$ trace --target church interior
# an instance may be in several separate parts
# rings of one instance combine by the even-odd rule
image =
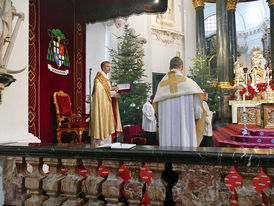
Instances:
[[[241,206],[262,205],[269,206],[274,205],[274,80],[273,64],[274,42],[274,0],[268,0],[60,0],[1,0],[0,7],[2,23],[0,30],[0,93],[0,205],[76,205],[206,205],[237,205]],[[159,83],[169,70],[170,59],[175,56],[183,60],[183,74],[195,81],[208,96],[208,106],[212,112],[212,135],[213,147],[167,147],[159,145],[159,136],[152,144],[142,126],[142,107],[149,97],[155,95]],[[91,107],[96,75],[101,71],[100,64],[104,61],[110,61],[112,68],[110,75],[111,86],[130,85],[130,89],[118,100],[122,126],[122,132],[116,136],[112,135],[112,141],[121,144],[134,144],[133,149],[97,148],[91,142]]]

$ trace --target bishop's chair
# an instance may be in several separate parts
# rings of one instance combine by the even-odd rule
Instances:
[[[82,135],[84,131],[88,132],[88,122],[86,122],[86,117],[87,119],[88,115],[84,115],[72,113],[71,106],[71,102],[70,98],[68,94],[62,91],[58,91],[60,92],[54,92],[53,99],[54,97],[54,104],[56,109],[57,129],[57,137],[58,143],[62,143],[61,138],[62,134],[65,133],[70,133],[74,132],[77,136],[78,142],[80,145],[82,142]]]

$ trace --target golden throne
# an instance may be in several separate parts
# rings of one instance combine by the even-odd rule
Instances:
[[[68,94],[62,91],[58,91],[60,92],[54,92],[53,99],[54,97],[54,104],[56,109],[57,129],[57,137],[58,143],[62,143],[61,139],[62,133],[70,133],[74,132],[77,136],[78,142],[80,145],[82,142],[82,135],[84,131],[88,132],[88,122],[86,122],[86,117],[87,119],[88,115],[84,115],[72,113],[71,106],[71,102],[70,98]]]

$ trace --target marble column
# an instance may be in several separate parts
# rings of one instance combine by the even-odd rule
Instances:
[[[229,80],[229,57],[228,50],[229,52],[228,41],[228,35],[226,5],[227,0],[216,0],[216,7],[217,29],[216,35],[217,39],[217,47],[216,51],[217,55],[217,74],[218,80],[217,87],[220,88],[219,105],[219,113],[218,111],[219,117],[218,126],[224,126],[227,121],[231,118],[231,112],[228,103],[231,88]]]
[[[234,78],[233,70],[234,66],[234,63],[237,59],[237,38],[236,29],[235,12],[236,4],[237,4],[239,0],[227,0],[227,6],[226,4],[227,14],[228,28],[229,54],[229,69],[228,67],[229,73],[229,82],[233,82]]]
[[[271,58],[272,74],[272,79],[274,79],[274,0],[267,0],[270,10],[270,28],[271,44]]]
[[[201,53],[202,51],[204,55],[205,53],[205,36],[204,19],[204,0],[192,0],[195,8],[196,14],[196,45],[197,51],[201,50]]]
[[[217,59],[218,81],[218,85],[220,88],[224,88],[229,85],[228,64],[228,37],[227,26],[226,5],[226,0],[216,0],[216,10],[217,26],[217,30],[216,34],[217,38]]]

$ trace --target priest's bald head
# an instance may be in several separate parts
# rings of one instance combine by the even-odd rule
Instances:
[[[181,58],[176,56],[174,57],[170,60],[170,70],[173,69],[177,69],[181,71],[183,70],[183,62]]]

